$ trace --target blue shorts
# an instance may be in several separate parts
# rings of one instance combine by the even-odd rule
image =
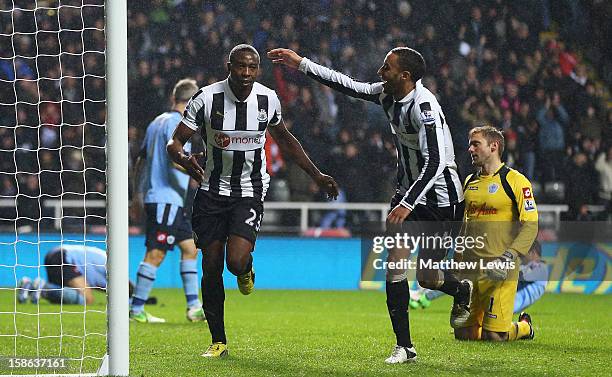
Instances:
[[[186,215],[183,207],[165,203],[145,203],[146,219],[146,240],[145,244],[148,249],[172,250],[175,244],[179,243],[185,240],[193,238],[192,231],[191,220]]]

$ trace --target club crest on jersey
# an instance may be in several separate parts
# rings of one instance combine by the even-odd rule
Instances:
[[[224,149],[228,147],[230,143],[230,137],[227,135],[223,133],[217,133],[214,137],[215,142],[217,146]]]
[[[491,183],[488,187],[488,191],[490,194],[494,194],[498,189],[499,187],[500,186],[495,183]]]
[[[265,109],[261,109],[258,114],[257,119],[259,122],[267,122],[268,118],[268,117],[267,113]]]

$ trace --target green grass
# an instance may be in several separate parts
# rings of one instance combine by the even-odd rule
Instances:
[[[390,352],[394,341],[386,311],[384,293],[375,291],[334,292],[324,291],[256,291],[246,298],[235,291],[226,292],[226,327],[230,352],[229,358],[210,360],[199,357],[209,344],[210,337],[206,324],[188,323],[184,317],[184,298],[181,289],[153,291],[161,304],[147,307],[153,314],[167,319],[169,323],[152,325],[130,324],[131,376],[332,376],[473,375],[499,376],[602,375],[612,370],[611,321],[612,296],[571,295],[546,295],[529,310],[535,322],[536,336],[535,340],[496,344],[454,341],[448,323],[450,300],[446,298],[435,301],[430,309],[410,311],[412,337],[420,358],[416,364],[387,366],[383,362]],[[64,331],[83,334],[83,315],[70,315],[62,319]],[[34,335],[38,332],[36,317],[19,315],[17,325],[20,333]],[[58,334],[59,315],[46,315],[40,322],[41,334]],[[20,337],[17,341],[18,356],[32,356],[36,354],[35,341]],[[84,342],[64,339],[64,355],[79,355]],[[12,356],[15,348],[13,338],[0,337],[0,355]],[[85,341],[85,347],[95,353],[103,353],[105,343],[99,336]],[[13,316],[0,315],[0,333],[5,334],[14,333]],[[87,319],[87,331],[103,331],[105,324],[98,314]],[[0,293],[0,311],[12,311],[14,306],[13,296],[6,292]],[[41,355],[51,355],[52,341],[40,342]],[[18,305],[18,311],[36,312],[36,305]],[[39,310],[47,312],[57,311],[58,307],[43,303]],[[97,304],[93,309],[104,310],[103,304]],[[0,374],[8,372],[0,367]],[[93,360],[89,366],[95,369]]]

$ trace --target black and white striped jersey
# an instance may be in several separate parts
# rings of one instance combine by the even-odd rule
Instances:
[[[182,123],[194,130],[200,131],[207,148],[207,157],[204,178],[199,188],[224,196],[239,197],[252,197],[264,200],[269,185],[270,177],[266,170],[266,160],[264,148],[266,137],[266,127],[278,125],[281,121],[281,107],[279,99],[274,91],[256,82],[245,101],[239,101],[233,93],[227,79],[200,89],[189,101],[183,115]]]
[[[389,120],[398,155],[397,187],[403,198],[400,204],[412,210],[416,204],[422,204],[443,207],[463,201],[462,185],[458,174],[451,134],[440,105],[434,95],[418,80],[414,89],[405,97],[397,101],[391,96],[383,92],[383,83],[366,83],[356,81],[346,75],[330,69],[303,58],[298,69],[310,77],[331,88],[353,97],[373,102],[382,106]]]

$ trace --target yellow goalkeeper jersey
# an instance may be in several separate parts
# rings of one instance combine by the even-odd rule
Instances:
[[[465,249],[471,251],[479,257],[496,257],[502,255],[504,251],[511,250],[519,254],[527,254],[537,235],[538,229],[538,213],[531,184],[527,178],[517,171],[503,164],[493,175],[481,175],[476,173],[467,177],[464,185],[465,203],[464,223],[463,227],[465,235],[475,236],[484,236],[484,247]]]

